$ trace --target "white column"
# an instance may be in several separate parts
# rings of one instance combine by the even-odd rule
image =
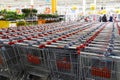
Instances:
[[[34,0],[31,0],[30,3],[32,5],[34,5]]]
[[[96,5],[96,0],[94,0],[94,4]]]
[[[87,14],[86,13],[85,9],[86,11],[86,0],[82,0],[83,2],[83,15]]]
[[[94,0],[95,10],[94,11],[94,15],[96,11],[96,5],[97,7],[96,2],[96,0]]]

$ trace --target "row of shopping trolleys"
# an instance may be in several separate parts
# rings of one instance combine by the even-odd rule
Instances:
[[[66,27],[61,27],[61,25],[53,29],[49,35],[49,28],[46,36],[46,30],[43,30],[43,32],[39,33],[45,36],[39,36],[38,37],[39,32],[35,31],[29,33],[25,33],[20,36],[15,36],[12,38],[5,38],[0,40],[1,44],[1,50],[3,54],[8,60],[6,65],[9,65],[6,67],[13,70],[9,70],[15,75],[16,70],[13,68],[18,67],[17,72],[18,70],[18,74],[21,71],[25,73],[32,74],[39,76],[50,76],[52,80],[104,80],[119,80],[119,63],[120,43],[120,39],[116,25],[116,23],[90,23],[86,24],[76,23],[74,25],[69,23],[70,25],[67,24]],[[36,34],[38,36],[36,37],[32,37],[32,33]],[[9,63],[9,59],[13,64],[12,65]],[[6,30],[3,30],[3,31],[1,35],[4,36],[3,32]],[[12,31],[10,32],[17,33],[16,31]],[[25,37],[24,34],[29,34]],[[30,36],[29,38],[27,37]]]
[[[24,65],[23,60],[27,61],[26,59],[28,56],[28,62],[32,63],[33,64],[38,64],[40,60],[39,61],[38,57],[41,58],[38,56],[39,57],[35,56],[31,56],[34,57],[34,59],[32,58],[29,62],[29,58],[31,58],[32,57],[28,55],[30,54],[26,55],[28,53],[26,52],[25,57],[24,60],[21,56],[21,53],[19,51],[21,50],[18,50],[18,46],[15,45],[19,43],[25,44],[29,44],[28,48],[30,46],[32,41],[36,41],[38,46],[40,44],[39,48],[40,47],[41,48],[45,47],[40,42],[44,41],[45,43],[49,44],[51,43],[47,42],[48,39],[52,39],[52,37],[58,36],[58,41],[59,40],[61,40],[61,38],[59,38],[60,35],[58,34],[65,34],[65,31],[69,31],[69,32],[71,31],[70,28],[72,29],[73,28],[77,28],[81,25],[83,24],[78,22],[76,22],[78,23],[74,22],[69,23],[60,23],[48,24],[36,26],[32,27],[34,26],[28,27],[21,27],[15,28],[3,29],[0,31],[0,35],[1,39],[0,38],[1,50],[1,55],[0,59],[1,67],[0,65],[1,71],[1,75],[5,76],[11,79],[12,80],[16,80],[22,77],[23,76],[24,78],[23,74],[28,75],[26,74],[30,74],[26,72],[28,71]],[[47,59],[44,56],[44,52],[40,55],[42,60],[42,58],[45,60]],[[83,26],[83,28],[84,28],[89,25],[93,23],[90,23]],[[26,49],[26,45],[22,50],[23,51],[26,51],[24,50],[23,49]],[[52,40],[52,42],[54,42],[57,40]],[[47,64],[45,67],[49,68],[48,67]],[[38,50],[35,47],[36,51]],[[38,73],[41,74],[42,74],[42,72]],[[50,35],[55,35],[53,36]],[[25,52],[23,52],[24,54]],[[42,61],[44,62],[46,61],[44,61]],[[43,63],[45,64],[47,63]],[[47,68],[46,70],[48,70]]]
[[[50,51],[51,54],[49,54],[50,58],[50,65],[52,69],[53,77],[54,75],[55,80],[59,79],[59,78],[63,80],[100,80],[119,80],[119,62],[120,44],[120,38],[118,34],[117,36],[118,32],[116,28],[115,29],[115,24],[110,23],[106,25],[101,26],[103,27],[99,29],[98,28],[96,32],[94,31],[91,36],[91,33],[88,33],[83,39],[81,36],[80,40],[78,39],[80,42],[78,46],[76,42],[76,44],[72,46],[69,44],[65,45],[65,48],[67,49],[60,49],[63,47],[58,48],[56,46],[52,45],[47,45],[48,51]],[[72,49],[77,49],[76,51]],[[54,46],[54,50],[53,48]],[[60,44],[61,46],[61,43]]]

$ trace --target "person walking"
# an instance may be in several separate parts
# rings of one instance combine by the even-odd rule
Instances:
[[[105,14],[104,14],[102,18],[102,22],[107,22],[107,18]]]
[[[109,21],[112,22],[113,22],[113,18],[114,17],[110,16]]]

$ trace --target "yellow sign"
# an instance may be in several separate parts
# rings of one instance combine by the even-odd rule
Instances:
[[[120,9],[116,9],[116,11],[115,12],[119,14],[120,13]]]
[[[101,13],[102,14],[106,14],[108,12],[106,10],[102,10]]]
[[[73,7],[70,9],[75,10],[78,8],[76,6],[71,6]]]
[[[90,10],[95,10],[96,9],[96,5],[95,4],[91,4],[90,6]]]

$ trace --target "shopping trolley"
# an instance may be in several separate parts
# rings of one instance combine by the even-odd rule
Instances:
[[[59,48],[48,46],[47,47],[49,54],[48,56],[49,60],[49,65],[51,73],[51,76],[52,80],[79,80],[79,75],[78,77],[79,73],[79,62],[80,64],[79,59],[79,57],[76,49],[69,49]]]
[[[2,59],[1,64],[0,69],[1,67],[0,75],[6,77],[10,79],[15,80],[20,78],[23,72],[22,73],[23,70],[22,65],[20,59],[21,61],[20,56],[20,55],[16,53],[18,53],[16,49],[15,45],[11,45],[11,42],[4,42],[7,40],[2,41],[1,39],[0,41],[4,43],[2,45],[1,43],[0,53],[1,51],[0,56],[1,54],[1,61]]]
[[[17,44],[16,43],[18,52],[21,56],[22,62],[24,66],[25,69],[24,69],[27,74],[35,75],[43,78],[46,77],[47,78],[50,74],[48,62],[48,56],[47,58],[48,54],[46,50],[46,49],[40,47],[32,46],[35,44],[30,45],[26,43],[18,43]]]
[[[95,79],[96,80],[118,80],[120,79],[119,75],[120,73],[118,69],[119,69],[119,58],[116,59],[114,58],[109,57],[111,56],[107,57],[103,56],[105,55],[100,55],[95,53],[85,52],[81,52],[80,60],[81,64],[81,70],[80,68],[81,74],[81,80],[91,80]]]

